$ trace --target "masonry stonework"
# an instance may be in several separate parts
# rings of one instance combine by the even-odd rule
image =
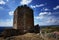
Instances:
[[[14,20],[13,24],[13,28],[16,29],[25,30],[29,30],[34,27],[34,17],[33,10],[26,5],[21,5],[23,6],[18,6],[14,12],[14,17],[13,22]]]

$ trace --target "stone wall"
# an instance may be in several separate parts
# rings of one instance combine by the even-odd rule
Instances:
[[[22,30],[20,29],[25,30],[31,30],[29,29],[34,27],[34,17],[33,10],[29,7],[25,5],[21,5],[23,6],[18,6],[15,11],[14,14],[14,18],[13,22],[14,20],[13,25],[14,25],[13,28],[15,29],[19,29]]]

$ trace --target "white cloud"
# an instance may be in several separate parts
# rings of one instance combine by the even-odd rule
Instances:
[[[8,2],[9,0],[6,1]]]
[[[0,21],[0,26],[13,26],[13,20],[11,19],[7,19],[4,21]]]
[[[38,16],[41,16],[44,15],[42,16],[47,15],[51,15],[51,12],[42,12],[38,14],[40,15]]]
[[[40,15],[38,16],[36,16],[35,19],[36,21],[37,19],[36,24],[42,25],[40,26],[45,25],[58,25],[59,23],[59,17],[53,16],[57,14],[58,16],[59,14],[59,12],[42,12],[38,14]],[[38,21],[38,22],[37,23],[37,21]]]
[[[37,17],[33,17],[36,19],[43,19],[43,16],[35,16]]]
[[[50,10],[46,8],[45,10],[44,8],[45,11]]]
[[[14,11],[10,11],[9,14],[11,17],[14,13]]]
[[[55,25],[58,24],[59,24],[59,19],[55,18],[51,18],[53,17],[49,18],[46,22],[46,23]]]
[[[59,5],[54,8],[52,9],[56,10],[59,9]]]
[[[50,18],[45,22],[50,23],[54,23],[56,20],[55,19],[51,17],[52,18]]]
[[[34,18],[38,20],[42,20],[48,18],[49,15],[50,17],[51,13],[52,12],[43,12],[39,13],[39,15],[35,17]]]
[[[39,16],[33,17],[37,19],[42,19],[46,17],[47,16],[51,15],[51,12],[43,12],[39,13]]]
[[[49,11],[49,9],[48,8],[45,8],[41,9],[41,11]]]
[[[41,5],[36,5],[34,6],[32,5],[29,7],[34,8],[41,7],[45,5],[43,4],[39,4]]]
[[[46,8],[43,8],[44,11],[48,11],[50,9]]]
[[[22,5],[26,5],[25,4],[27,5],[33,1],[31,0],[23,0],[19,3]]]
[[[5,4],[7,3],[2,0],[0,0],[0,4]]]

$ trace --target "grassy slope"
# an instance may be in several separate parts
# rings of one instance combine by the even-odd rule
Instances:
[[[17,36],[9,37],[5,39],[6,40],[43,40],[40,36],[38,32],[38,34],[32,33],[25,33],[27,34]],[[0,38],[2,40],[5,40],[3,38]]]

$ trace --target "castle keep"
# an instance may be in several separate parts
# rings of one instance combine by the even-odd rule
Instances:
[[[34,27],[34,19],[33,10],[27,6],[25,5],[21,5],[23,6],[18,6],[14,12],[14,17],[13,22],[14,20],[13,24],[13,28],[16,29],[25,30],[29,30]]]
[[[4,38],[12,36],[23,35],[23,34],[31,32],[32,33],[39,33],[40,29],[39,31],[39,26],[38,25],[34,26],[34,19],[33,10],[27,6],[25,5],[21,6],[18,6],[14,12],[13,24],[13,28],[9,29],[4,29],[4,30],[1,34],[0,36],[4,37]]]

